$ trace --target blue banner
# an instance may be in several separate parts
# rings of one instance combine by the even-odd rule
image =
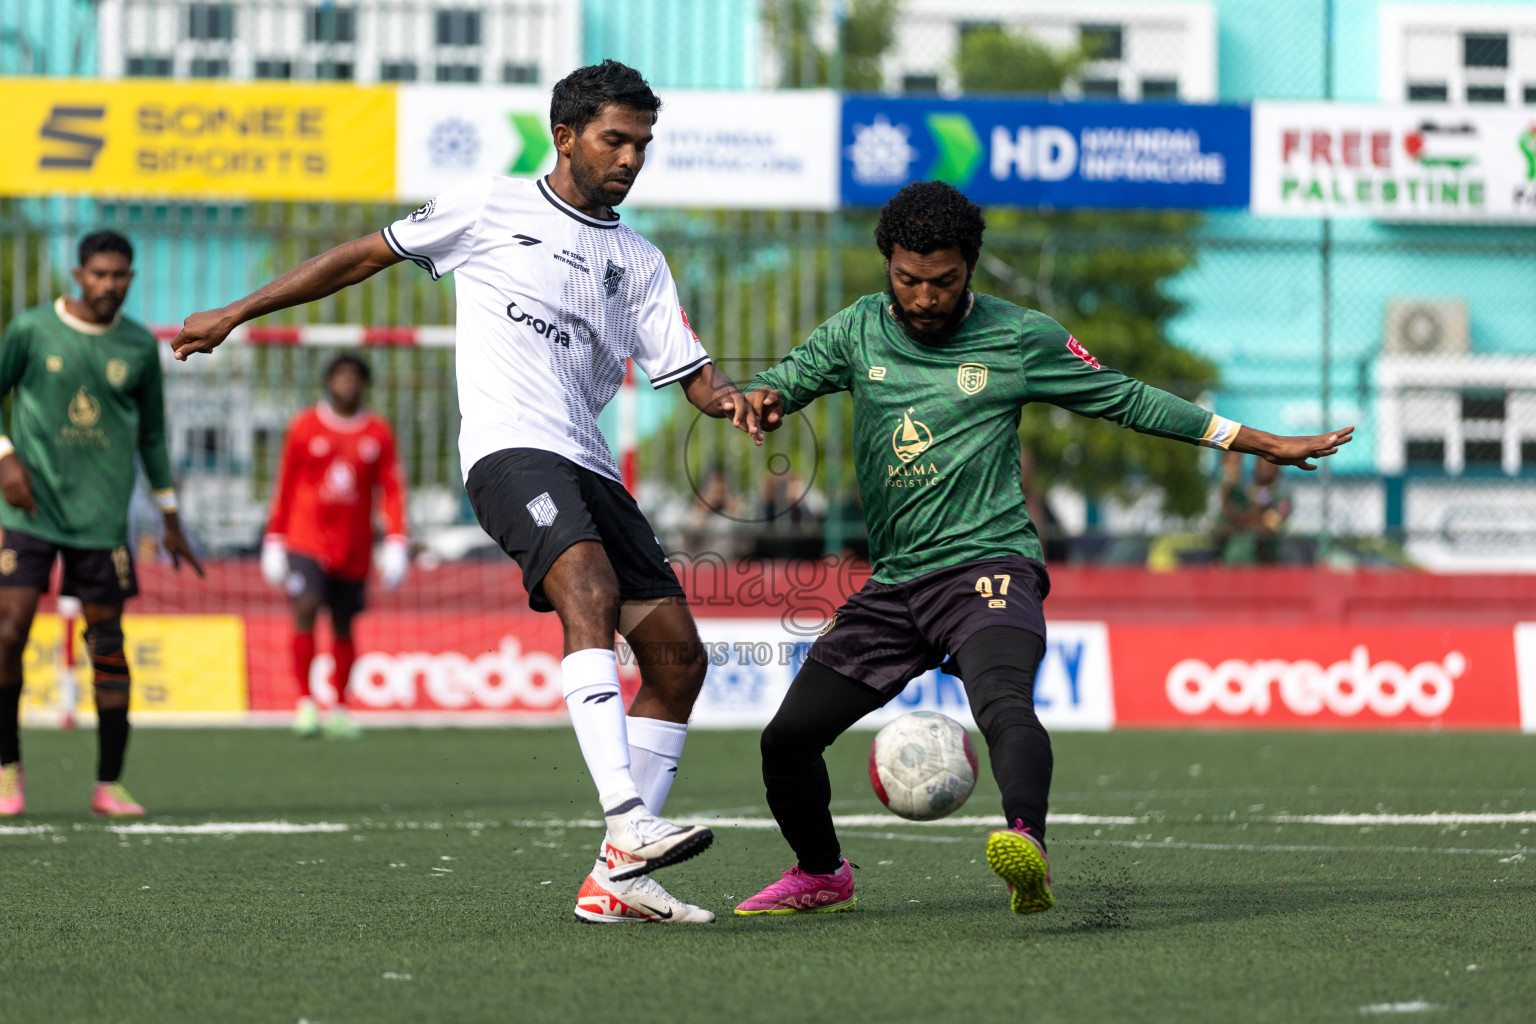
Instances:
[[[842,201],[847,206],[880,206],[909,180],[947,180],[980,204],[1054,208],[1141,209],[1247,208],[1250,196],[1250,110],[1241,106],[961,99],[845,97],[842,115]]]

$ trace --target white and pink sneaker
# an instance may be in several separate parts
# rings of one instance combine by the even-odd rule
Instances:
[[[14,817],[23,814],[25,802],[25,784],[24,773],[21,763],[16,763],[0,766],[0,817]]]
[[[133,799],[124,786],[116,782],[96,782],[90,811],[94,816],[113,818],[143,817],[146,813],[144,808]]]
[[[735,907],[735,914],[744,916],[763,914],[827,913],[850,909],[855,905],[854,884],[850,862],[844,859],[838,871],[831,874],[818,875],[806,873],[797,865],[782,873],[782,879]]]
[[[641,875],[632,879],[616,882],[610,878],[606,866],[600,861],[580,888],[574,913],[579,920],[591,923],[711,923],[716,916],[708,910],[687,903],[674,897],[648,875]]]

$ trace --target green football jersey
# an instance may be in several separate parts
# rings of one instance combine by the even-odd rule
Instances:
[[[12,395],[8,436],[30,474],[38,512],[33,516],[0,501],[0,525],[61,545],[89,549],[113,548],[127,543],[127,513],[135,482],[134,452],[140,453],[151,485],[159,496],[173,487],[165,436],[162,371],[154,337],[145,327],[123,317],[109,325],[90,324],[67,314],[62,298],[53,305],[34,308],[15,317],[0,339],[0,394]]]
[[[994,297],[973,293],[971,311],[958,332],[942,345],[929,346],[911,339],[893,317],[886,294],[867,295],[831,318],[773,368],[755,376],[748,386],[781,390],[788,413],[799,410],[820,395],[847,390],[853,395],[853,456],[869,537],[874,580],[893,584],[966,561],[1010,555],[1042,558],[1042,549],[1023,496],[1018,429],[1023,404],[1041,401],[1154,435],[1221,448],[1229,446],[1239,425],[1098,363],[1089,352],[1050,317]]]

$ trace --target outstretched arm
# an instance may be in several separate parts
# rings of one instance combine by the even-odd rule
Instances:
[[[1241,425],[1230,446],[1230,450],[1259,456],[1276,465],[1293,466],[1310,472],[1318,467],[1311,460],[1334,455],[1339,447],[1352,441],[1353,426],[1315,436],[1284,436],[1271,434]]]
[[[741,393],[731,379],[711,363],[707,363],[680,380],[685,393],[691,403],[706,415],[717,418],[729,418],[733,426],[750,434],[758,445],[763,444],[763,434],[754,404],[744,401]]]
[[[342,244],[308,260],[248,296],[220,309],[195,313],[187,317],[181,330],[172,343],[176,358],[185,361],[192,353],[213,351],[239,325],[266,314],[319,299],[364,280],[381,270],[402,260],[389,246],[380,232]]]

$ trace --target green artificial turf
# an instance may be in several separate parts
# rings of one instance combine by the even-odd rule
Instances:
[[[30,812],[0,838],[0,1021],[601,1021],[613,1024],[704,1021],[1318,1021],[1395,1018],[1490,1022],[1536,1020],[1536,857],[1525,859],[1536,823],[1328,825],[1274,822],[1284,814],[1478,812],[1500,815],[1536,810],[1536,736],[1136,733],[1057,735],[1053,812],[1131,817],[1131,824],[1054,824],[1050,836],[1057,909],[1017,918],[982,856],[985,827],[888,824],[844,829],[845,853],[857,864],[858,908],[844,914],[736,919],[728,911],[792,862],[775,830],[723,827],[708,854],[656,876],[675,893],[721,914],[715,925],[579,925],[570,912],[600,835],[594,827],[525,824],[594,817],[596,802],[569,731],[375,731],[353,744],[300,741],[277,731],[138,731],[125,780],[158,824],[276,820],[347,825],[335,834],[118,835],[86,816],[95,735],[31,731],[24,735]],[[694,733],[668,814],[765,817],[753,733]],[[831,751],[836,813],[878,813],[862,767],[869,734],[852,734]],[[995,813],[997,792],[987,777],[960,815]]]

